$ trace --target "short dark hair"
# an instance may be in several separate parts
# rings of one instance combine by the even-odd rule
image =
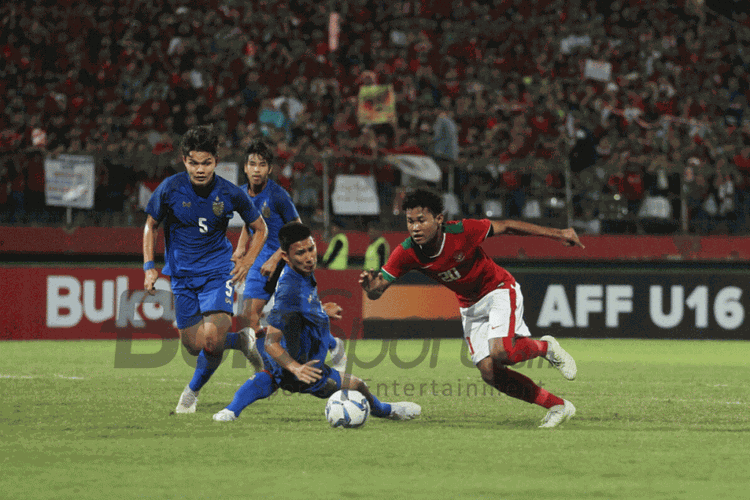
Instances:
[[[435,216],[442,214],[444,210],[444,204],[442,196],[438,193],[428,189],[422,188],[418,188],[405,196],[402,206],[402,210],[407,211],[405,210],[421,207],[429,209],[431,213]]]
[[[181,142],[181,152],[183,157],[187,157],[191,151],[202,152],[206,152],[217,157],[219,139],[213,128],[208,125],[203,125],[190,128],[183,136]]]
[[[274,157],[274,153],[271,147],[265,140],[261,139],[257,139],[249,144],[246,150],[245,155],[245,163],[251,155],[258,155],[268,163],[271,168],[273,165]]]
[[[298,222],[288,222],[279,231],[279,235],[280,247],[284,252],[288,252],[292,244],[307,239],[312,235],[311,229],[307,226]]]

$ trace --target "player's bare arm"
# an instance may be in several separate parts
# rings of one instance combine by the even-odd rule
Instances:
[[[278,264],[282,259],[282,250],[279,248],[263,264],[260,269],[260,273],[262,276],[269,277],[273,274]]]
[[[156,245],[157,231],[159,223],[150,215],[148,215],[144,228],[143,243],[143,250],[144,264],[154,261],[154,250]],[[144,271],[145,275],[144,280],[144,288],[148,293],[153,295],[155,292],[154,286],[159,274],[156,269],[149,269]]]
[[[248,226],[253,232],[247,252],[240,260],[236,262],[231,274],[233,283],[239,283],[243,281],[261,250],[266,240],[268,232],[268,228],[262,216],[260,216]]]
[[[579,239],[577,234],[573,228],[561,229],[546,227],[522,221],[512,220],[494,220],[492,226],[494,235],[505,234],[536,236],[545,237],[558,240],[567,246],[576,246],[581,248],[585,248]]]
[[[381,272],[373,270],[367,270],[360,273],[359,282],[363,290],[367,293],[367,297],[371,300],[378,300],[390,285],[388,281],[384,279]]]
[[[250,238],[250,235],[247,229],[247,225],[243,225],[237,244],[232,256],[231,260],[236,264],[245,256],[247,244]]]
[[[292,358],[280,343],[283,334],[281,330],[269,325],[267,329],[265,340],[265,348],[267,353],[283,368],[291,372],[301,382],[310,384],[322,378],[322,370],[314,366],[320,360],[312,360],[304,364],[301,364]]]
[[[333,302],[328,302],[322,305],[324,310],[330,319],[341,319],[342,317],[343,308],[337,304]]]

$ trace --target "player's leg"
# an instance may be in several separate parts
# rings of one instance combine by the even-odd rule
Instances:
[[[172,285],[176,317],[176,322],[182,343],[191,355],[198,356],[202,351],[202,345],[198,336],[198,332],[203,320],[199,312],[199,305],[197,292],[191,288],[186,280],[172,279]],[[196,409],[198,392],[193,390],[188,383],[181,394],[175,410],[176,413],[194,413]]]
[[[232,402],[225,408],[214,415],[212,420],[219,421],[232,421],[237,419],[245,408],[257,400],[266,398],[273,394],[277,387],[271,374],[267,371],[262,371],[256,374],[252,379],[247,380],[236,392]]]
[[[490,328],[489,332],[490,342],[490,355],[497,361],[506,365],[510,365],[543,356],[554,366],[559,369],[565,378],[572,381],[577,373],[577,368],[574,360],[559,344],[552,336],[545,336],[538,340],[530,338],[531,334],[523,318],[523,297],[520,286],[516,283],[504,289],[497,290],[488,295],[487,299],[492,296],[489,315]]]
[[[491,354],[494,339],[502,339],[503,337],[489,337],[496,335],[498,331],[508,331],[510,327],[503,324],[502,316],[497,313],[505,309],[497,305],[503,303],[503,294],[498,294],[500,298],[486,298],[469,308],[462,308],[461,313],[465,339],[468,345],[472,360],[479,370],[482,378],[487,384],[510,396],[551,410],[559,405],[565,405],[565,401],[535,384],[532,380],[524,375],[507,368],[502,359],[495,359]],[[514,316],[506,315],[506,323],[510,323],[509,318]]]
[[[224,349],[240,350],[253,366],[256,372],[264,369],[255,345],[256,337],[255,330],[250,328],[244,328],[237,332],[231,332],[231,317],[234,305],[234,290],[230,280],[230,276],[228,273],[222,276],[212,277],[201,292],[199,296],[200,304],[200,309],[204,314],[203,340],[208,354],[216,356],[223,354]]]
[[[533,382],[529,377],[508,368],[490,357],[485,357],[477,365],[483,380],[489,385],[496,388],[501,392],[517,399],[541,406],[549,410],[540,427],[553,427],[567,420],[575,414],[575,408],[573,404],[551,393]]]
[[[515,283],[507,285],[492,292],[483,298],[476,306],[480,305],[486,309],[488,324],[489,322],[488,337],[490,345],[490,356],[496,361],[505,365],[510,365],[545,355],[547,351],[547,342],[531,339],[529,330],[523,319],[523,298],[519,285]]]
[[[359,391],[363,394],[370,404],[372,415],[381,418],[387,418],[395,420],[407,420],[415,418],[421,414],[421,408],[418,404],[411,402],[383,403],[376,396],[372,394],[365,382],[359,378],[351,374],[332,370],[332,376],[338,376],[340,381],[339,385],[341,389],[347,389]]]

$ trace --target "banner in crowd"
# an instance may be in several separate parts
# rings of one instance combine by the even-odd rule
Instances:
[[[341,174],[336,176],[332,196],[332,205],[333,213],[337,215],[380,215],[380,204],[378,196],[376,182],[374,176],[352,175],[347,175]]]
[[[64,154],[54,158],[48,158],[44,159],[45,181],[45,197],[47,205],[85,209],[90,209],[94,207],[95,182],[95,161],[93,157],[82,155],[70,155]]]
[[[391,123],[395,123],[396,119],[396,104],[395,93],[392,85],[364,85],[359,88],[357,115],[358,121],[361,125]]]
[[[611,80],[612,64],[608,62],[589,59],[587,58],[584,69],[584,77],[598,81],[607,82]]]
[[[391,163],[401,170],[403,173],[416,178],[430,182],[437,183],[441,181],[442,175],[440,168],[437,164],[431,157],[412,154],[398,154],[385,156],[385,161]]]

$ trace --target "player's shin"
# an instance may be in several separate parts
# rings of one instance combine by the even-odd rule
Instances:
[[[392,413],[392,408],[390,404],[381,402],[376,396],[371,393],[366,383],[357,377],[350,374],[341,374],[341,388],[355,390],[363,394],[370,404],[372,415],[381,418],[386,418]]]
[[[238,417],[243,409],[259,399],[267,398],[276,390],[271,375],[264,371],[259,373],[254,377],[246,381],[237,391],[232,401],[226,408],[230,410]]]
[[[193,378],[189,384],[190,389],[197,393],[206,384],[221,363],[222,359],[221,355],[217,356],[209,355],[203,349],[199,354],[197,360],[196,367]]]
[[[488,383],[507,395],[548,409],[559,404],[564,404],[563,400],[534,383],[530,378],[520,373],[501,366],[496,363],[490,381],[483,376]]]

